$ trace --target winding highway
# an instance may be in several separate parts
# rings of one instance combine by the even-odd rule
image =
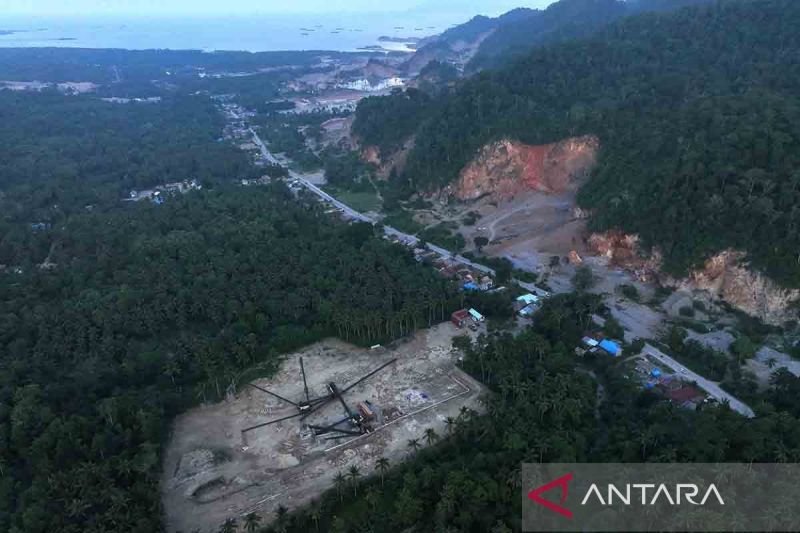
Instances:
[[[377,221],[353,209],[335,198],[294,171],[289,170],[289,176],[312,193],[335,206],[350,218],[375,225]],[[496,272],[487,266],[475,263],[462,256],[430,243],[426,243],[427,248],[443,257],[468,266],[478,271],[494,276]],[[418,245],[420,241],[417,237],[402,232],[392,227],[383,225],[384,233],[390,237],[394,237],[408,245]],[[266,145],[254,130],[250,128],[253,140],[259,147],[263,157],[272,164],[279,164]]]

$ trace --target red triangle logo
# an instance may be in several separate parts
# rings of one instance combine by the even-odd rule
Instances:
[[[573,474],[569,473],[563,476],[533,490],[528,493],[528,498],[542,506],[561,515],[571,519],[574,515],[570,510],[563,506],[567,498],[569,489],[568,484],[573,478]],[[552,502],[541,497],[542,494],[560,486],[561,492],[560,505]]]

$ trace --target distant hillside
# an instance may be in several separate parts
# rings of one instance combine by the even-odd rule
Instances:
[[[453,27],[437,36],[421,41],[419,50],[405,64],[406,74],[416,78],[416,86],[433,96],[440,97],[442,90],[459,77],[458,66],[468,73],[490,67],[497,68],[527,56],[535,47],[587,36],[628,15],[650,11],[666,11],[693,4],[707,3],[714,0],[559,0],[544,10],[518,8],[496,18],[476,16],[467,23]],[[354,131],[364,145],[377,147],[382,155],[387,156],[405,143],[437,104],[429,99],[395,93],[389,96],[367,98],[357,109]],[[431,72],[440,72],[446,66],[451,68],[446,76],[430,76]],[[403,109],[402,116],[397,115],[399,109]]]
[[[527,18],[537,11],[525,8],[518,8],[495,18],[483,16],[476,16],[466,23],[451,28],[442,33],[437,39],[437,41],[452,44],[460,40],[474,40],[484,33],[506,24],[510,24]]]
[[[595,134],[602,142],[597,170],[578,196],[581,205],[594,211],[593,229],[619,228],[640,235],[645,244],[660,247],[668,273],[684,273],[712,255],[729,248],[745,251],[750,264],[786,286],[800,287],[800,210],[800,62],[800,3],[793,0],[732,0],[666,14],[645,14],[621,20],[592,38],[538,49],[508,69],[480,74],[462,85],[419,129],[403,176],[412,190],[435,190],[452,181],[485,144],[501,138],[512,138],[530,144],[550,143],[575,135]]]
[[[507,64],[532,50],[536,46],[587,36],[623,17],[647,11],[666,11],[686,6],[710,2],[714,0],[559,0],[543,10],[527,10],[520,16],[502,21],[489,36],[482,41],[475,55],[468,65],[466,70],[473,71]]]
[[[536,11],[524,8],[518,8],[495,18],[483,16],[477,16],[465,23],[450,28],[441,34],[420,41],[418,49],[406,63],[406,70],[414,76],[432,60],[454,63],[463,66],[468,62],[483,40],[499,27],[525,19]]]
[[[467,22],[453,27],[438,35],[421,40],[418,44],[418,51],[404,64],[406,75],[414,77],[431,61],[450,63],[469,73],[488,68],[494,68],[505,65],[523,56],[535,47],[576,38],[585,37],[626,16],[651,11],[666,11],[693,5],[709,3],[716,0],[559,0],[543,10],[523,8],[517,8],[497,17],[476,16]]]

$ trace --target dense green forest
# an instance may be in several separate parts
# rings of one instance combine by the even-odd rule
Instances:
[[[655,11],[666,11],[686,6],[710,2],[714,0],[561,0],[552,4],[543,10],[533,10],[520,17],[505,21],[481,43],[476,54],[466,67],[470,73],[486,68],[494,68],[508,64],[528,53],[535,47],[591,35],[612,22],[627,16],[642,12]]]
[[[435,108],[435,100],[425,92],[411,88],[405,90],[394,90],[390,96],[364,98],[359,104],[357,108],[352,128],[353,134],[357,136],[363,145],[377,146],[385,154],[398,150],[419,125]]]
[[[259,175],[242,152],[220,139],[224,119],[207,96],[178,94],[166,96],[158,103],[109,103],[92,96],[64,96],[53,89],[37,93],[0,91],[0,243],[0,265],[13,266],[42,263],[57,243],[53,229],[71,215],[89,210],[100,212],[119,207],[130,191],[173,182],[195,179],[206,186]]]
[[[67,213],[82,210],[88,205],[117,203],[132,190],[172,182],[195,179],[205,183],[248,177],[253,173],[245,155],[220,139],[224,119],[207,96],[174,95],[156,103],[109,103],[92,96],[64,96],[53,89],[39,93],[0,91],[0,185],[1,221],[52,222]]]
[[[437,532],[447,531],[506,532],[521,530],[520,463],[529,462],[790,462],[800,459],[800,379],[782,370],[773,375],[773,385],[757,404],[758,418],[745,419],[724,406],[705,406],[700,412],[677,408],[654,394],[637,388],[619,369],[619,363],[604,356],[577,358],[573,351],[595,312],[603,312],[598,297],[590,295],[561,295],[549,300],[536,315],[533,327],[515,338],[505,333],[482,338],[474,345],[462,339],[455,342],[465,353],[463,368],[491,388],[485,416],[467,411],[449,421],[446,436],[421,432],[417,443],[409,443],[410,460],[387,471],[385,463],[376,459],[374,471],[344,472],[336,487],[310,506],[286,517],[282,515],[269,531],[393,532],[398,531]]]
[[[626,18],[591,38],[541,48],[508,69],[480,74],[463,85],[421,125],[403,177],[409,190],[434,189],[450,182],[485,143],[507,136],[532,144],[552,142],[574,135],[597,134],[602,144],[598,168],[579,196],[580,205],[593,211],[592,228],[596,230],[618,227],[641,236],[645,246],[658,245],[664,253],[666,271],[679,275],[714,253],[729,247],[746,251],[751,264],[786,286],[800,286],[798,215],[796,206],[800,200],[800,114],[800,33],[800,4],[789,0],[730,0],[665,14],[649,14]]]
[[[73,214],[55,231],[51,270],[35,268],[19,249],[15,264],[25,265],[21,271],[0,273],[0,530],[25,533],[133,531],[151,533],[160,529],[159,454],[172,417],[200,399],[216,399],[229,387],[236,387],[242,371],[260,365],[259,373],[270,373],[285,351],[333,334],[360,343],[381,342],[443,318],[452,309],[454,293],[435,271],[417,264],[407,251],[375,236],[370,225],[329,224],[315,201],[300,205],[282,184],[268,188],[233,188],[191,193],[158,206],[149,203],[133,204],[105,213]]]

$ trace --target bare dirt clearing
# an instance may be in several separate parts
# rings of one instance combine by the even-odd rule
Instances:
[[[530,191],[516,194],[511,200],[498,200],[487,197],[460,205],[455,210],[452,206],[434,208],[433,213],[418,212],[417,220],[424,225],[432,225],[444,220],[460,222],[472,211],[480,216],[474,225],[468,226],[461,224],[459,230],[470,248],[475,237],[486,237],[491,243],[484,248],[486,255],[508,258],[518,268],[534,272],[544,271],[551,255],[565,256],[574,250],[582,255],[586,249],[584,243],[585,221],[574,218],[575,201],[573,192],[554,194]]]
[[[480,411],[481,385],[453,366],[457,355],[451,348],[452,337],[464,333],[448,322],[416,334],[411,340],[398,342],[390,348],[370,351],[333,339],[317,343],[287,357],[278,374],[271,379],[262,379],[254,382],[296,402],[304,394],[298,359],[303,356],[311,397],[326,395],[325,385],[332,380],[342,388],[396,357],[397,362],[351,390],[344,398],[352,405],[368,399],[379,412],[375,431],[361,436],[325,441],[326,436],[316,436],[297,418],[242,434],[242,428],[297,413],[294,407],[254,389],[241,390],[237,397],[224,402],[194,409],[175,420],[172,437],[165,454],[161,487],[168,531],[215,531],[225,519],[255,512],[270,520],[279,505],[292,509],[307,503],[332,485],[335,475],[357,465],[364,476],[373,473],[376,458],[385,457],[395,464],[408,455],[408,439],[423,439],[425,430],[432,427],[440,436],[446,433],[445,418],[457,416],[462,405]],[[313,424],[332,423],[342,418],[342,405],[333,401],[306,420]]]

